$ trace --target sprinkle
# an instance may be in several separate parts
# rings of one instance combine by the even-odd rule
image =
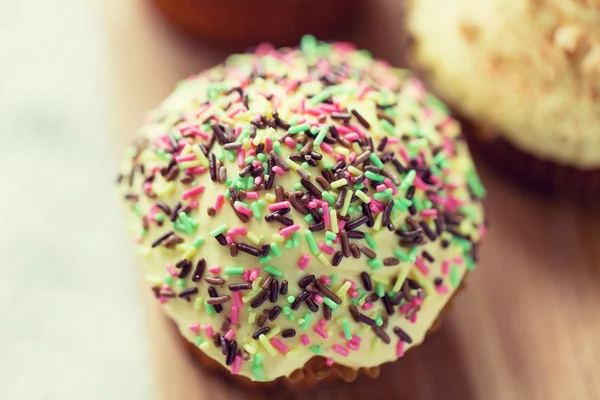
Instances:
[[[283,354],[286,354],[289,350],[287,346],[276,338],[272,338],[271,337],[270,342],[274,348],[278,351]]]
[[[292,233],[300,229],[300,227],[298,224],[294,224],[294,225],[288,227],[282,228],[279,230],[280,235],[287,238]]]
[[[267,351],[269,355],[274,356],[276,355],[276,351],[275,349],[268,340],[264,334],[262,334],[259,336],[259,340],[263,346]]]
[[[280,270],[270,265],[267,265],[264,269],[265,271],[274,276],[279,277],[283,276],[283,272]]]
[[[299,260],[298,263],[298,267],[302,270],[306,269],[310,261],[310,256],[307,254],[303,254]]]
[[[311,231],[309,230],[305,230],[304,232],[305,238],[313,255],[317,256],[320,252],[313,235]]]
[[[334,344],[333,346],[333,350],[337,353],[344,357],[347,357],[349,353],[348,350],[338,344]]]
[[[223,224],[218,227],[214,229],[210,232],[210,236],[213,237],[217,237],[217,236],[222,234],[227,231],[228,228],[226,224]]]
[[[315,325],[313,328],[314,331],[320,336],[325,339],[329,338],[329,334],[324,330],[322,326],[318,325]]]
[[[308,335],[305,334],[301,336],[301,342],[304,346],[308,346],[310,343],[310,339]]]

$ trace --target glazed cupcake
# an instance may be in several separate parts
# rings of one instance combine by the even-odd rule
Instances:
[[[210,38],[222,43],[249,45],[265,41],[280,44],[296,44],[304,33],[327,34],[342,26],[349,26],[361,0],[344,1],[340,0],[252,0],[151,0],[157,10],[175,27],[194,36]]]
[[[600,8],[587,2],[508,0],[452,0],[441,3],[431,0],[409,0],[406,4],[405,22],[409,37],[409,57],[413,68],[421,71],[431,89],[467,122],[476,139],[476,143],[497,164],[522,179],[550,190],[566,192],[575,197],[598,199],[600,194]]]
[[[484,233],[482,198],[486,193],[478,178],[459,127],[439,101],[425,90],[409,71],[393,68],[346,43],[322,43],[306,36],[300,48],[278,49],[262,44],[255,53],[231,56],[222,64],[181,82],[173,93],[157,109],[150,112],[125,163],[119,184],[128,212],[130,226],[143,259],[146,277],[159,303],[201,363],[258,386],[281,383],[304,387],[319,379],[338,377],[351,382],[361,373],[376,377],[381,365],[401,358],[407,350],[421,343],[467,275],[476,265],[479,245]]]

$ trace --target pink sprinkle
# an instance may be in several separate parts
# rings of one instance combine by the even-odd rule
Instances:
[[[345,156],[342,154],[335,154],[334,158],[336,162],[342,161],[345,160]]]
[[[313,209],[317,207],[317,203],[314,201],[310,201],[306,204],[309,209]]]
[[[234,241],[232,237],[228,236],[226,238],[226,243],[229,244],[233,243]]]
[[[320,147],[323,151],[329,154],[331,154],[333,151],[333,147],[330,145],[324,142],[321,142]]]
[[[280,353],[285,354],[289,351],[287,346],[279,340],[275,338],[271,338],[271,340],[270,341],[274,348],[280,352]]]
[[[457,256],[453,257],[453,262],[457,264],[462,265],[464,262],[464,258],[460,256]]]
[[[205,186],[204,185],[200,185],[198,186],[193,188],[188,190],[188,191],[183,192],[183,196],[182,196],[184,200],[189,199],[187,198],[193,197],[200,194],[205,190]]]
[[[214,336],[214,332],[213,328],[209,325],[205,325],[204,328],[206,335],[211,338]]]
[[[442,262],[441,271],[443,275],[447,275],[449,271],[450,265],[449,261],[447,260],[445,260]]]
[[[342,220],[339,220],[338,223],[338,227],[339,231],[343,230],[346,224],[346,221]]]
[[[152,187],[150,182],[146,182],[143,184],[143,188],[144,192],[149,193],[151,192]]]
[[[266,151],[269,152],[272,150],[273,146],[272,138],[270,136],[265,138]]]
[[[327,285],[331,285],[331,281],[332,282],[330,277],[326,275],[321,275],[319,279],[325,284]]]
[[[304,98],[303,97],[300,103],[300,112],[303,113],[305,112],[306,106],[306,102]]]
[[[239,147],[237,155],[238,167],[241,168],[245,167],[245,150],[243,147]]]
[[[414,324],[416,322],[417,318],[417,313],[416,313],[414,314],[413,314],[411,318],[410,317],[409,321]]]
[[[251,271],[247,269],[246,269],[243,274],[242,276],[244,281],[246,281],[250,280],[250,275]],[[233,292],[236,293],[238,292]]]
[[[257,176],[258,177],[255,177],[254,181],[255,185],[259,186],[262,181],[263,177],[261,176]]]
[[[234,137],[237,139],[241,133],[242,130],[240,126],[237,126],[234,131]],[[388,141],[389,143],[389,140]]]
[[[349,160],[351,163],[355,160],[357,156],[356,151],[355,153],[354,151],[350,153]]]
[[[193,332],[197,334],[200,330],[200,325],[196,323],[197,324],[191,324],[189,325],[189,329]]]
[[[366,303],[361,307],[365,310],[370,310],[373,306],[373,304],[371,303]]]
[[[280,97],[274,94],[275,95],[272,95],[271,101],[274,109],[275,109],[279,108],[280,102]]]
[[[233,329],[229,329],[225,335],[223,336],[228,340],[232,340],[236,333],[237,332]]]
[[[220,274],[221,270],[221,267],[218,265],[214,265],[216,266],[210,266],[208,269],[209,272],[215,274]]]
[[[341,125],[336,126],[338,133],[344,135],[350,133],[351,131],[348,127]]]
[[[327,358],[325,364],[329,367],[333,366],[335,362],[333,358]]]
[[[198,207],[199,206],[199,202],[196,200],[194,200],[190,202],[189,206],[194,209]]]
[[[438,211],[435,209],[427,209],[429,210],[424,210],[421,212],[421,216],[426,217],[434,217],[438,215]]]
[[[242,110],[241,106],[240,108],[237,108],[231,111],[227,114],[227,117],[232,118],[236,116],[236,115],[242,111]]]
[[[236,375],[240,372],[242,363],[242,357],[238,355],[239,356],[235,356],[234,361],[231,368],[231,374]]]
[[[321,205],[321,206],[323,213],[322,215],[323,221],[326,227],[330,227],[330,220],[328,204],[327,202],[323,202]]]
[[[395,186],[389,178],[386,178],[384,181],[384,183],[387,187],[392,189],[392,194],[395,195],[398,193],[398,192]]]
[[[354,351],[356,351],[360,350],[360,345],[356,343],[352,342],[348,342],[347,345],[348,348]]]
[[[322,113],[319,109],[313,108],[311,108],[306,110],[307,113],[314,116],[319,117]]]
[[[398,137],[388,137],[388,144],[396,144],[400,142],[398,141],[400,141]]]
[[[321,319],[318,323],[318,325],[324,328],[326,326],[327,322],[325,319]]]
[[[447,294],[449,290],[447,286],[445,285],[440,285],[436,286],[436,291],[441,294]]]
[[[251,273],[249,279],[250,277],[250,281],[255,281],[258,277],[260,272],[259,268],[254,268]]]
[[[304,346],[308,346],[310,344],[310,340],[307,334],[301,336],[301,342]]]
[[[314,299],[317,303],[322,304],[324,300],[323,297],[317,294],[313,294],[313,301]]]
[[[216,198],[214,208],[217,211],[219,211],[224,203],[224,196],[223,194],[219,194]]]
[[[288,137],[290,136],[286,137],[285,142],[286,145],[291,148],[294,149],[296,148],[296,141],[290,137]]]
[[[168,302],[168,298],[164,297],[161,296],[159,299],[159,304],[163,305],[167,303]]]
[[[414,180],[414,183],[415,187],[420,189],[424,191],[426,191],[428,187],[417,175]]]
[[[268,209],[272,212],[280,210],[287,208],[290,208],[290,204],[289,201],[283,201],[275,203],[269,205]]]
[[[300,227],[298,224],[294,224],[294,225],[280,229],[280,235],[287,238],[290,234],[300,229]]]
[[[327,339],[329,337],[328,333],[324,330],[322,326],[318,325],[317,325],[313,328],[316,333],[323,338]]]
[[[366,138],[367,135],[366,134],[359,126],[353,123],[352,123],[348,125],[351,130],[355,132],[363,138]]]
[[[336,112],[337,110],[337,109],[334,105],[325,103],[321,103],[319,106],[319,109],[323,110],[325,112],[329,113]]]
[[[258,168],[261,164],[260,161],[256,160],[254,160],[253,162],[252,160],[252,165],[254,168]],[[249,153],[255,151],[251,149]],[[255,154],[251,154],[249,155],[253,155]]]
[[[354,141],[358,140],[360,136],[355,132],[353,132],[346,135],[345,138],[346,139],[350,141]]]
[[[232,324],[237,324],[239,321],[239,310],[238,306],[234,305],[235,306],[232,306],[230,319]],[[233,292],[236,293],[238,292]]]
[[[227,235],[229,236],[246,235],[247,233],[247,232],[246,228],[242,226],[239,226],[228,230]]]
[[[307,254],[303,254],[299,260],[298,262],[298,266],[301,270],[305,270],[307,267],[310,261],[310,256]]]
[[[387,188],[385,184],[380,184],[376,186],[376,190],[379,192],[381,192],[385,190]]]
[[[427,276],[429,273],[429,269],[425,264],[422,258],[418,256],[416,258],[415,264],[424,276]]]
[[[409,162],[410,160],[410,158],[406,149],[407,148],[402,147],[399,149],[399,153],[405,162]]]
[[[296,80],[295,80],[293,81],[292,81],[286,86],[285,91],[288,92],[294,91],[298,86],[300,82]]]
[[[344,357],[347,357],[349,353],[347,349],[343,347],[338,344],[334,344],[333,346],[333,350]]]
[[[206,103],[197,110],[195,115],[198,119],[200,115],[209,108],[210,108],[210,103]]]
[[[166,268],[167,272],[173,277],[175,277],[179,275],[179,273],[175,268],[173,265],[167,265]]]
[[[352,335],[351,343],[352,342],[358,344],[360,344],[362,340],[361,338],[355,335]]]
[[[405,343],[401,340],[399,340],[396,347],[396,356],[399,358],[403,357],[405,353],[404,344]]]
[[[241,292],[239,291],[234,291],[233,294],[234,307],[238,307],[238,312],[242,307],[243,306]],[[246,271],[248,271],[247,269]]]
[[[282,168],[278,166],[274,166],[273,168],[273,172],[274,172],[278,175],[283,175],[287,172],[286,171],[282,169]]]
[[[180,156],[176,157],[176,159],[177,163],[181,163],[183,162],[195,160],[196,156],[195,152],[184,156]]]
[[[323,252],[329,255],[333,255],[335,251],[334,249],[326,245],[325,243],[321,242],[318,246]]]
[[[252,217],[252,211],[249,209],[240,204],[238,204],[234,206],[237,211],[249,217]]]
[[[355,290],[351,289],[349,291],[348,289],[348,294],[353,298],[358,298],[359,296],[359,292]]]

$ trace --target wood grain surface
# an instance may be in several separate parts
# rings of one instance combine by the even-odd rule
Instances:
[[[486,167],[484,160],[476,159],[483,179],[489,191],[487,206],[491,227],[477,270],[469,277],[467,289],[458,298],[452,311],[444,318],[441,330],[398,362],[384,366],[379,380],[360,379],[354,383],[321,387],[313,391],[278,394],[280,399],[361,399],[365,398],[422,400],[427,399],[468,399],[600,400],[600,211],[582,208],[565,200],[547,198],[520,187]],[[118,120],[116,140],[122,145],[130,140],[141,120],[145,110],[158,104],[171,90],[177,80],[222,60],[228,53],[239,49],[213,48],[210,44],[194,43],[170,31],[143,0],[107,1],[106,16],[109,26],[113,58],[115,109]],[[148,319],[157,399],[250,399],[258,396],[237,389],[197,368],[180,346],[157,307],[143,289],[144,300],[148,305]],[[403,61],[399,41],[399,5],[393,0],[370,0],[364,10],[362,23],[339,34],[338,38],[352,40],[396,65]]]

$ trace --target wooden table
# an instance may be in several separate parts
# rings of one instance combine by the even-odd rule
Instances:
[[[582,209],[565,201],[546,198],[516,186],[479,162],[482,177],[489,191],[487,202],[491,226],[478,269],[470,277],[467,290],[460,295],[453,310],[445,319],[441,331],[420,347],[409,352],[401,362],[384,366],[380,380],[361,379],[353,384],[324,387],[310,393],[284,394],[287,399],[361,399],[369,396],[380,399],[530,399],[535,400],[600,399],[600,212]],[[113,0],[107,8],[107,19],[110,24],[114,71],[116,116],[118,121],[117,139],[120,144],[128,142],[139,125],[144,111],[154,106],[169,93],[178,79],[214,64],[236,49],[219,48],[186,39],[169,30],[142,0]],[[151,337],[157,399],[210,399],[253,398],[197,369],[181,349],[153,301],[146,296],[150,311],[148,322]],[[396,1],[373,0],[362,15],[364,20],[350,32],[340,34],[340,38],[353,40],[395,64],[401,63],[397,17],[400,11]]]

